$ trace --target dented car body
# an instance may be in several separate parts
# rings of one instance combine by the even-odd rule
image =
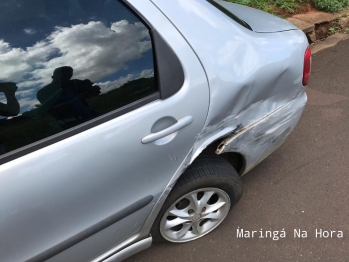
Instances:
[[[304,53],[308,46],[308,41],[302,32],[288,22],[260,11],[243,6],[222,1],[215,1],[224,7],[239,14],[256,31],[243,30],[240,26],[233,27],[225,16],[213,14],[209,17],[193,16],[196,21],[187,26],[182,18],[184,14],[190,15],[201,12],[205,13],[206,6],[202,6],[199,0],[185,6],[179,2],[176,10],[173,5],[161,3],[165,12],[176,14],[180,9],[183,15],[176,20],[175,15],[173,19],[195,50],[206,71],[210,87],[210,107],[205,126],[199,135],[194,150],[194,158],[204,148],[215,140],[226,137],[218,147],[216,153],[236,152],[242,154],[245,160],[245,166],[241,174],[245,174],[278,147],[292,131],[298,122],[305,106],[307,99],[304,87],[302,83],[303,75]],[[202,45],[202,30],[209,31],[210,44]]]
[[[65,12],[50,14],[53,1],[39,0],[34,13],[16,21],[18,36],[7,36],[13,25],[4,20],[0,27],[3,48],[0,54],[0,65],[8,70],[0,75],[1,83],[16,83],[20,93],[16,95],[20,109],[15,113],[0,113],[0,233],[0,261],[94,261],[119,261],[150,246],[153,240],[149,233],[162,207],[178,180],[198,157],[212,147],[216,154],[223,156],[233,153],[239,163],[235,167],[241,177],[278,148],[287,138],[299,121],[307,101],[305,90],[310,71],[310,57],[307,38],[304,33],[286,21],[254,9],[222,1],[190,0],[159,0],[67,1]],[[40,38],[32,40],[41,32],[33,18],[45,20],[50,25]],[[61,85],[65,76],[69,75],[66,86],[75,84],[75,94],[55,82],[58,76]],[[88,83],[90,90],[76,95],[77,86]],[[31,130],[47,127],[31,138]],[[61,103],[65,91],[73,97]],[[125,95],[114,108],[111,101]],[[0,93],[4,92],[9,106],[10,96],[0,88]],[[114,14],[108,13],[121,8],[126,9]],[[10,13],[19,6],[8,9]],[[18,56],[11,61],[14,52]]]

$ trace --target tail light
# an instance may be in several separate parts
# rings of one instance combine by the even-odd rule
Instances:
[[[311,50],[309,45],[305,53],[304,62],[303,79],[303,86],[307,86],[309,81],[311,70]]]

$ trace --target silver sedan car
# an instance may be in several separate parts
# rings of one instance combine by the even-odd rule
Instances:
[[[219,226],[243,194],[241,177],[263,160],[282,144],[295,127],[301,116],[307,100],[305,89],[310,76],[311,56],[307,39],[304,33],[291,24],[281,19],[254,9],[218,0],[135,0],[3,0],[0,4],[0,262],[40,261],[59,262],[105,262],[120,261],[150,246],[153,240],[180,243],[191,241],[204,236]]]

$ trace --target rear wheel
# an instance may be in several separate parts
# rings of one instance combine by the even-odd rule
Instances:
[[[203,155],[198,157],[179,179],[165,202],[163,207],[160,212],[158,217],[154,223],[151,233],[155,241],[166,241],[178,243],[188,242],[199,238],[209,233],[221,224],[233,206],[240,200],[242,193],[242,185],[241,180],[234,168],[224,159],[215,155]]]

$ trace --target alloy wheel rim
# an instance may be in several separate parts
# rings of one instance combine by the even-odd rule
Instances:
[[[188,242],[199,238],[207,234],[216,228],[225,218],[229,212],[231,202],[228,194],[222,190],[217,188],[202,188],[188,193],[180,198],[171,205],[164,214],[160,223],[160,233],[167,241],[180,243],[183,242]]]

